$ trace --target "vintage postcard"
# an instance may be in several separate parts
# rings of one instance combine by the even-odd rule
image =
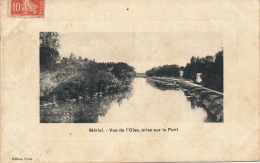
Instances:
[[[259,110],[259,1],[255,0],[242,1],[236,0],[232,1],[164,0],[139,1],[117,0],[75,0],[70,2],[63,0],[3,0],[1,4],[1,134],[1,162],[173,162],[218,161],[260,161]]]

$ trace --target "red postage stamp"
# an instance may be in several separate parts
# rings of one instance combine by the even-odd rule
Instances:
[[[44,11],[45,0],[10,0],[9,11],[10,9],[10,16],[27,17],[44,17]]]

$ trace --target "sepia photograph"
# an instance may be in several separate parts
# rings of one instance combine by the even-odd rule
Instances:
[[[223,100],[224,96],[223,91],[223,58],[224,52],[222,42],[222,33],[208,33],[204,32],[198,33],[71,33],[49,32],[39,32],[40,72],[40,123],[153,123],[182,122],[224,122]]]

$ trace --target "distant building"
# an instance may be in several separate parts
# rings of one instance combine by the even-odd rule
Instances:
[[[180,77],[183,77],[183,70],[180,70]]]
[[[201,83],[202,81],[201,77],[202,73],[197,73],[196,80],[197,83]]]

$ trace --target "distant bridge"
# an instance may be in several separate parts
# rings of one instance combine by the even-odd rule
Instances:
[[[139,78],[146,78],[146,77],[145,73],[136,73],[136,77]]]

